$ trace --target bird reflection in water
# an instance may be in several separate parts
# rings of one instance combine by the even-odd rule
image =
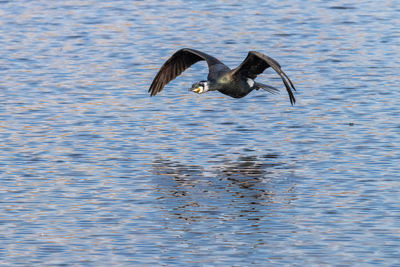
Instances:
[[[244,213],[254,213],[277,200],[281,201],[283,196],[275,196],[281,193],[288,198],[288,192],[293,191],[293,185],[289,183],[277,187],[276,182],[281,183],[282,177],[291,168],[287,164],[280,162],[277,154],[268,154],[263,156],[240,156],[236,161],[224,160],[216,160],[207,163],[207,169],[193,164],[187,165],[166,159],[160,158],[153,163],[153,173],[160,200],[164,203],[164,208],[180,218],[190,221],[202,220],[224,214],[230,210],[237,212],[237,208]]]
[[[249,189],[258,184],[265,181],[267,179],[268,181],[268,168],[281,165],[281,163],[270,163],[260,162],[256,156],[241,156],[237,162],[231,163],[224,166],[221,171],[221,176],[242,188],[246,188]],[[265,156],[271,158],[277,158],[277,155],[272,154]]]

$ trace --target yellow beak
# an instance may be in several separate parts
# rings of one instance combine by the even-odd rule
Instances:
[[[198,87],[192,91],[199,94],[201,90],[201,87]]]

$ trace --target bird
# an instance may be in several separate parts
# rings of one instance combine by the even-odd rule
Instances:
[[[280,64],[275,60],[257,51],[249,51],[247,56],[244,60],[238,67],[231,69],[215,57],[200,51],[190,48],[182,48],[174,53],[161,67],[152,82],[148,90],[150,96],[154,96],[161,92],[166,85],[195,63],[201,61],[206,61],[209,71],[207,79],[194,83],[189,90],[198,94],[202,94],[211,91],[217,91],[234,98],[240,98],[244,97],[254,90],[262,89],[273,94],[278,93],[279,90],[275,87],[254,81],[256,77],[270,67],[280,76],[285,86],[288,93],[291,105],[294,105],[296,101],[291,89],[296,90],[292,82],[286,74],[281,68]]]

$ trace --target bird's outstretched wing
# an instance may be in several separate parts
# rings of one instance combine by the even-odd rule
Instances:
[[[158,72],[153,81],[148,91],[151,93],[151,97],[155,95],[161,91],[165,85],[178,76],[185,70],[195,63],[199,61],[205,60],[209,67],[215,64],[222,64],[219,60],[203,52],[192,49],[187,48],[183,48],[174,53],[163,65]]]
[[[259,52],[254,51],[250,51],[245,59],[237,68],[233,70],[232,74],[235,76],[247,77],[253,79],[254,79],[266,69],[272,67],[280,76],[284,84],[289,95],[290,101],[292,105],[296,102],[295,98],[291,89],[296,90],[293,84],[287,75],[282,71],[281,67],[278,62],[271,58]]]

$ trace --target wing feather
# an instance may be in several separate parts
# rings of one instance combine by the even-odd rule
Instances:
[[[152,94],[150,95],[153,96],[160,92],[164,87],[168,83],[173,80],[189,67],[199,61],[205,60],[209,67],[215,64],[222,64],[219,60],[203,52],[192,49],[187,48],[183,48],[174,53],[162,66],[155,77],[148,91]]]
[[[233,70],[233,75],[239,77],[246,77],[254,79],[260,74],[264,72],[266,68],[272,67],[278,74],[281,78],[284,84],[289,95],[289,98],[292,105],[296,102],[295,98],[291,89],[296,90],[292,82],[286,74],[281,68],[279,63],[273,59],[259,52],[254,51],[250,51],[245,59],[237,68]]]

